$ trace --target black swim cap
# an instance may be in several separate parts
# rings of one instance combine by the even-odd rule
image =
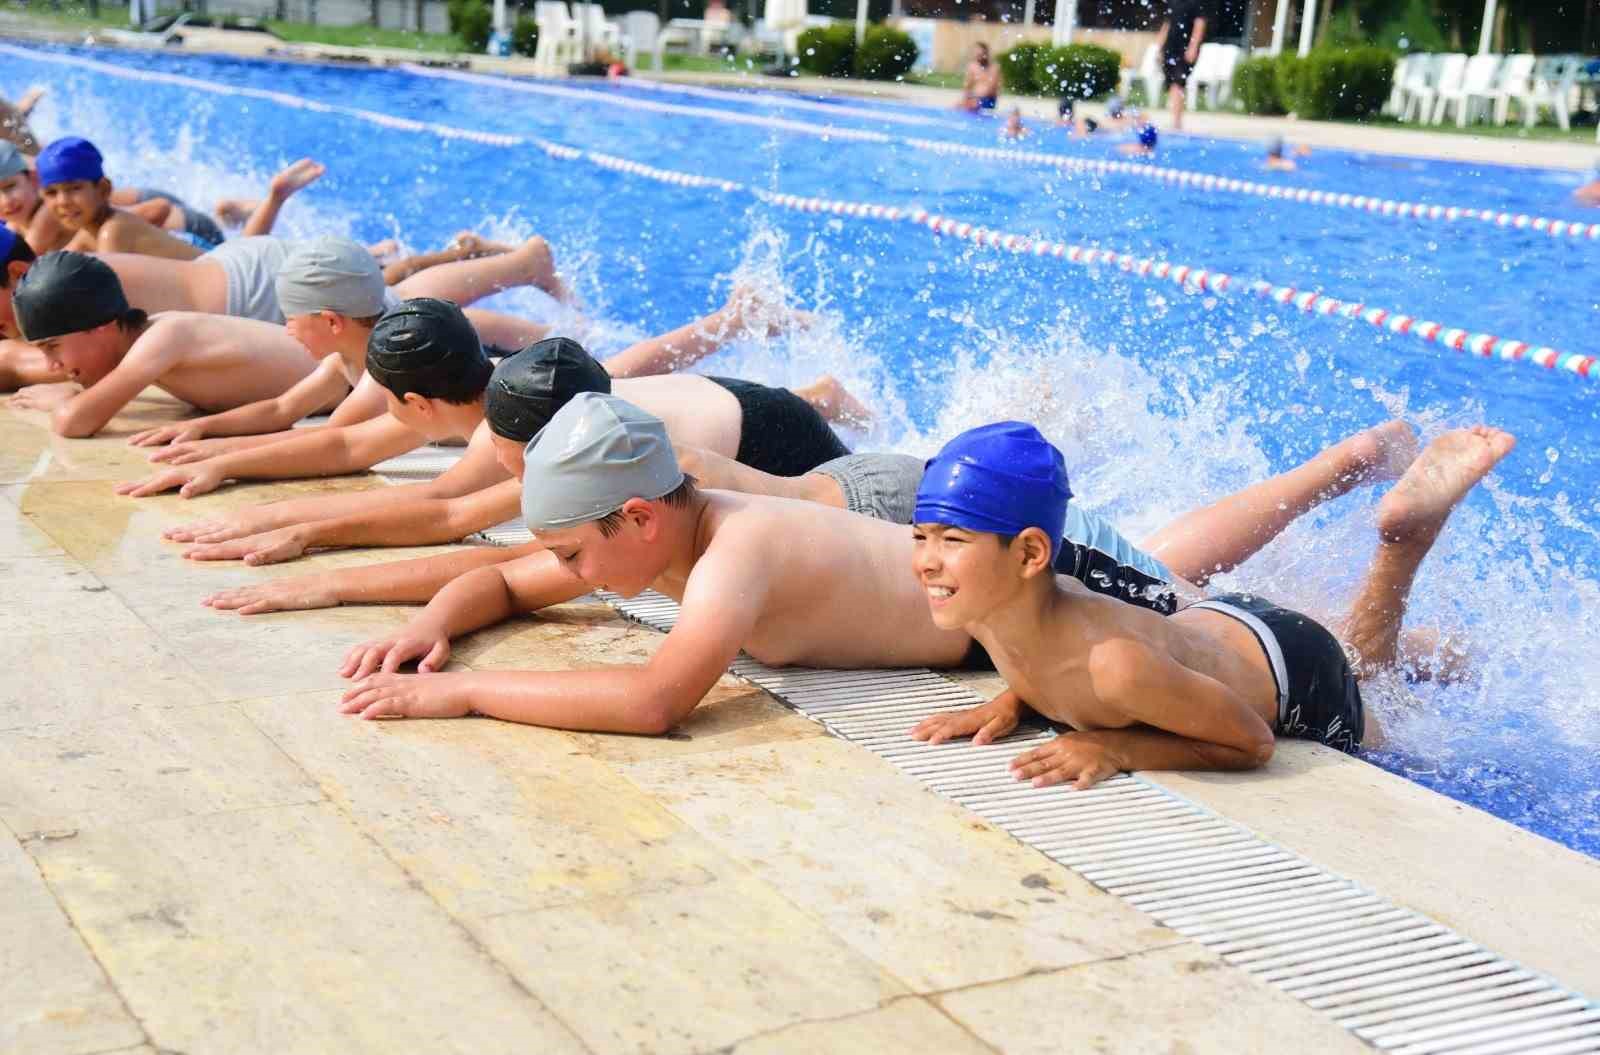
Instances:
[[[504,438],[528,443],[574,395],[586,392],[610,393],[612,379],[604,367],[573,339],[560,337],[542,340],[503,360],[495,369],[489,385],[486,403],[486,417],[492,432]]]
[[[118,277],[111,267],[98,258],[78,252],[56,251],[39,258],[17,284],[13,301],[18,326],[27,341],[33,343],[88,330],[122,318],[131,311]]]
[[[472,402],[482,395],[493,370],[474,328],[455,303],[433,298],[416,298],[402,302],[381,315],[369,338],[366,364],[369,375],[399,398],[408,392],[427,398],[460,404]]]

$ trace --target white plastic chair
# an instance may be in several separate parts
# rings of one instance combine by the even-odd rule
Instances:
[[[1190,77],[1189,83],[1196,101],[1203,97],[1210,108],[1217,109],[1225,105],[1231,93],[1231,84],[1242,50],[1239,46],[1209,43],[1201,46],[1195,68]]]
[[[654,69],[662,69],[662,63],[658,40],[660,25],[658,16],[652,11],[628,11],[624,16],[621,24],[622,44],[626,63],[630,70],[638,69],[638,57],[641,51],[652,56]]]
[[[1145,105],[1152,107],[1159,105],[1162,80],[1159,49],[1152,43],[1146,49],[1138,69],[1125,68],[1120,71],[1119,84],[1119,92],[1125,100],[1129,96],[1133,85],[1142,83],[1145,87],[1146,100]]]
[[[1405,99],[1406,85],[1413,71],[1425,57],[1420,53],[1411,53],[1400,56],[1393,75],[1390,96],[1381,109],[1381,113],[1397,117],[1403,110]]]
[[[535,19],[540,30],[535,52],[535,65],[539,70],[549,72],[564,72],[566,65],[579,60],[578,25],[569,12],[565,0],[537,0],[535,7]]]
[[[1467,55],[1460,53],[1452,53],[1439,56],[1434,73],[1427,84],[1416,85],[1409,94],[1406,109],[1402,115],[1402,120],[1430,121],[1441,92],[1458,90],[1466,67]]]
[[[1571,98],[1578,73],[1582,65],[1582,59],[1571,56],[1561,55],[1546,57],[1536,61],[1531,79],[1532,83],[1528,92],[1510,97],[1519,104],[1524,126],[1530,127],[1537,122],[1541,108],[1547,106],[1552,110],[1560,127],[1564,130],[1570,129]]]
[[[1406,68],[1404,79],[1397,79],[1395,116],[1402,120],[1408,120],[1414,97],[1431,89],[1437,82],[1438,69],[1443,56],[1432,54],[1417,54],[1408,56],[1412,61]]]
[[[1508,123],[1509,105],[1512,99],[1524,96],[1531,91],[1535,57],[1530,54],[1516,54],[1507,58],[1497,81],[1488,94],[1488,99],[1491,104],[1493,122],[1500,127]]]
[[[579,22],[579,40],[591,53],[598,47],[603,47],[614,56],[620,49],[621,30],[619,25],[607,20],[602,5],[598,3],[574,3],[575,17]]]
[[[1454,105],[1458,127],[1463,127],[1478,113],[1480,100],[1487,106],[1491,101],[1490,92],[1502,62],[1502,55],[1483,53],[1472,56],[1467,62],[1460,81],[1454,87],[1442,81],[1434,105],[1432,123],[1441,124]]]

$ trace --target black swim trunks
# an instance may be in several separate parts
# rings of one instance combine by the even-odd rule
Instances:
[[[1200,609],[1216,611],[1236,619],[1252,630],[1268,658],[1278,691],[1278,720],[1275,727],[1276,735],[1315,740],[1351,754],[1359,747],[1364,731],[1364,710],[1357,680],[1341,644],[1329,631],[1311,618],[1248,594],[1226,594],[1197,603],[1186,610]]]
[[[209,215],[185,206],[184,211],[185,218],[184,231],[194,237],[203,249],[211,249],[222,244],[225,239],[225,234],[215,220]]]
[[[1184,87],[1192,71],[1192,64],[1187,59],[1187,50],[1191,40],[1196,19],[1206,19],[1208,26],[1213,22],[1205,0],[1172,0],[1169,10],[1167,34],[1163,45],[1162,64],[1164,83],[1166,87]]]
[[[738,462],[771,474],[790,477],[804,475],[825,462],[847,455],[849,451],[814,407],[787,389],[771,387],[738,379],[708,376],[709,380],[729,391],[739,403],[742,415],[740,441],[736,458]]]

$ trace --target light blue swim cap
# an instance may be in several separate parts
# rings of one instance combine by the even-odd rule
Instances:
[[[1052,556],[1059,546],[1071,493],[1062,453],[1029,424],[1011,421],[971,429],[954,438],[927,464],[917,493],[914,522],[947,525],[1013,537],[1028,527],[1039,527],[1052,541]]]

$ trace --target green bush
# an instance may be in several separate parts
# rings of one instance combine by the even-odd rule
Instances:
[[[837,21],[827,26],[808,28],[798,36],[799,65],[808,72],[829,77],[849,77],[853,68],[855,48],[854,29],[850,23]]]
[[[514,23],[511,35],[511,46],[514,54],[531,57],[536,54],[539,32],[538,23],[533,17],[521,16]]]
[[[1039,53],[1045,49],[1042,45],[1026,42],[1021,42],[1001,54],[999,60],[1002,83],[1007,91],[1016,94],[1039,94],[1034,79]]]
[[[854,75],[860,78],[884,80],[898,80],[911,70],[919,55],[919,48],[907,33],[891,27],[879,24],[869,26],[862,42],[856,49],[853,64]]]
[[[1275,58],[1275,83],[1279,104],[1285,112],[1298,112],[1298,107],[1305,92],[1306,60],[1295,54],[1284,53]]]
[[[1232,90],[1245,112],[1253,114],[1283,114],[1289,111],[1278,88],[1277,62],[1271,56],[1240,61],[1234,72]]]
[[[1079,99],[1099,98],[1115,90],[1119,81],[1121,61],[1119,53],[1094,44],[1072,44],[1061,47],[1040,47],[1035,55],[1032,80],[1035,91],[1042,94]]]
[[[1443,21],[1435,15],[1428,0],[1408,0],[1402,12],[1381,25],[1374,38],[1378,45],[1400,52],[1420,52],[1439,53],[1451,50],[1442,25]]]
[[[1308,119],[1359,118],[1375,115],[1389,96],[1395,67],[1395,56],[1384,48],[1368,47],[1316,49],[1303,60],[1299,74],[1294,78],[1296,90],[1291,100],[1298,115]]]
[[[483,53],[486,49],[493,26],[493,15],[489,5],[481,0],[466,0],[462,3],[456,32],[463,42],[465,50],[471,53]]]

